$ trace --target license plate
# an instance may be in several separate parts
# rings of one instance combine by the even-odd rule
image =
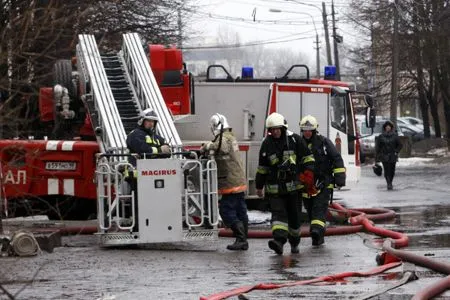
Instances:
[[[76,162],[59,162],[53,161],[55,162],[46,162],[45,167],[46,170],[58,170],[71,171],[76,170]]]

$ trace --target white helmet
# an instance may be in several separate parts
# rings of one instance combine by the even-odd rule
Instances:
[[[228,123],[226,118],[224,115],[217,113],[212,116],[211,115],[210,122],[211,130],[214,135],[214,136],[218,135],[221,131],[222,130],[231,128]]]
[[[274,112],[267,117],[266,122],[266,128],[271,129],[269,128],[285,127],[287,130],[288,126],[286,119],[281,114]]]
[[[152,108],[148,108],[146,109],[140,113],[140,118],[138,121],[138,125],[140,126],[142,125],[144,120],[152,120],[156,122],[160,120],[159,119],[157,115],[153,109]]]
[[[316,118],[311,115],[306,115],[308,116],[303,117],[300,122],[299,124],[302,131],[307,130],[317,130],[318,126],[318,122],[317,122]]]

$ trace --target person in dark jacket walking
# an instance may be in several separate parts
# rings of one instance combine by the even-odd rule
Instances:
[[[271,223],[273,239],[268,242],[269,248],[279,255],[283,255],[283,248],[285,243],[289,241],[291,248],[291,253],[299,253],[300,233],[300,223],[298,201],[298,194],[302,184],[299,180],[299,174],[302,172],[306,173],[310,179],[309,183],[303,184],[313,185],[313,176],[314,160],[313,156],[304,143],[300,140],[300,136],[287,130],[288,125],[284,117],[278,113],[272,113],[266,120],[266,126],[268,133],[264,139],[261,146],[259,156],[259,163],[256,176],[256,192],[259,197],[263,197],[263,191],[269,202],[272,215]]]
[[[244,167],[240,155],[237,141],[225,116],[217,113],[210,118],[211,128],[214,135],[214,140],[203,145],[201,149],[202,152],[213,151],[217,166],[218,176],[218,192],[221,196],[219,203],[219,212],[223,222],[227,227],[231,228],[236,239],[234,243],[227,246],[227,250],[248,250],[248,244],[247,240],[248,230],[248,221],[247,208],[245,200],[245,192],[247,188]]]
[[[386,121],[383,125],[383,133],[376,137],[375,145],[376,157],[376,162],[381,162],[383,165],[384,172],[388,190],[392,190],[393,186],[392,184],[395,173],[396,163],[398,159],[398,155],[402,147],[399,136],[394,130],[394,124],[390,121]]]
[[[309,149],[312,151],[315,161],[315,185],[311,189],[305,188],[302,194],[304,204],[307,211],[310,222],[310,232],[313,246],[318,246],[324,243],[324,239],[326,220],[326,215],[330,199],[335,185],[339,187],[345,186],[346,176],[346,171],[342,157],[332,142],[327,138],[321,135],[317,131],[318,127],[318,123],[315,117],[308,115],[303,118],[300,122],[300,129]]]

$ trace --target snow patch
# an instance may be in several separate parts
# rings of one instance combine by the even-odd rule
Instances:
[[[269,223],[271,218],[271,213],[269,212],[265,212],[253,210],[249,210],[251,211],[248,211],[249,223],[252,224],[262,224]]]
[[[429,158],[415,157],[411,157],[409,158],[399,158],[399,160],[397,164],[397,166],[403,167],[408,166],[412,166],[425,165],[430,163],[434,158]]]
[[[450,153],[447,147],[442,147],[444,148],[436,148],[431,150],[427,152],[428,155],[432,155],[442,157],[450,157]]]

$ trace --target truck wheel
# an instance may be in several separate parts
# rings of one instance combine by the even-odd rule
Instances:
[[[72,64],[70,60],[57,60],[53,68],[54,84],[59,84],[63,86],[68,89],[69,94],[71,98],[75,98],[76,96],[76,89],[73,82],[72,81]]]

